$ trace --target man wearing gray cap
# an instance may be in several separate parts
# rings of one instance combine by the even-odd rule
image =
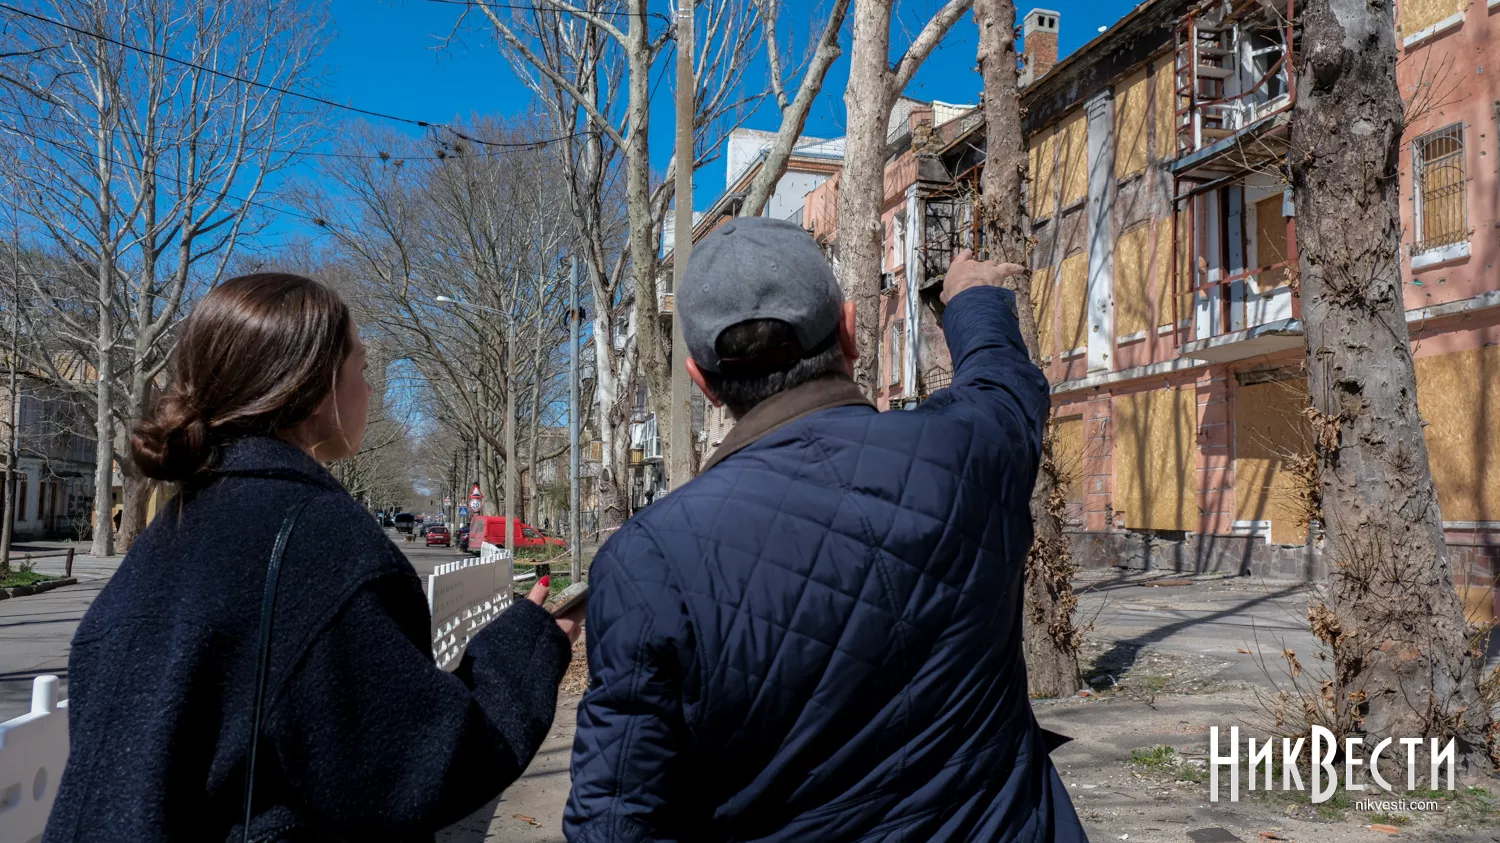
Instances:
[[[691,358],[683,363],[709,399],[728,408],[738,422],[697,477],[641,512],[604,544],[592,564],[587,630],[590,683],[579,710],[564,831],[570,841],[1084,840],[1084,836],[1031,711],[1022,654],[1022,580],[1032,537],[1029,504],[1049,401],[1047,381],[1030,361],[1021,340],[1008,281],[1024,268],[956,258],[944,283],[944,327],[954,366],[952,385],[909,412],[878,413],[850,379],[856,352],[853,310],[812,238],[791,222],[736,218],[705,237],[692,253],[676,304]]]

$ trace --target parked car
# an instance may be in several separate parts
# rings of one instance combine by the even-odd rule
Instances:
[[[399,513],[393,518],[394,527],[397,532],[410,534],[415,530],[415,517],[410,513]]]
[[[425,546],[430,547],[437,545],[448,547],[452,546],[451,536],[447,527],[443,525],[432,525],[424,527],[425,540]]]
[[[502,516],[478,516],[472,519],[468,528],[467,547],[471,552],[477,552],[481,544],[488,543],[500,546],[505,545],[506,518]],[[536,529],[516,519],[513,524],[513,541],[516,548],[568,547],[566,542],[559,538],[546,536]]]

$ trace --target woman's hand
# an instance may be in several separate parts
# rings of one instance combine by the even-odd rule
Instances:
[[[586,609],[585,605],[580,604],[577,608],[556,619],[559,627],[567,636],[570,644],[576,643],[581,633]],[[543,606],[548,596],[550,588],[550,576],[542,576],[527,595],[527,599],[539,606]]]

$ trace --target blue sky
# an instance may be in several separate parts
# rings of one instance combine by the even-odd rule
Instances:
[[[442,47],[463,7],[424,0],[333,0],[329,9],[336,31],[325,54],[324,94],[337,102],[434,122],[469,123],[475,114],[514,115],[528,111],[529,94],[517,81],[476,12],[454,43]],[[959,103],[976,102],[981,86],[975,63],[977,30],[967,14],[921,69],[907,93],[913,97]],[[1127,0],[1062,0],[1045,5],[1061,14],[1061,54],[1066,55],[1098,34],[1098,27],[1112,24],[1134,6]],[[847,81],[849,24],[845,24],[845,55],[833,66],[805,131],[813,136],[834,137],[843,134],[843,93]],[[672,81],[669,77],[659,88],[653,106],[651,140],[653,165],[664,168],[672,150]],[[940,0],[898,0],[891,45],[897,55],[920,26],[940,4]],[[791,38],[799,55],[808,41],[810,22],[828,3],[785,0],[781,19],[782,39]],[[722,159],[698,172],[694,204],[701,210],[721,192],[724,178]],[[768,103],[752,115],[746,126],[773,131],[779,123],[779,113]],[[763,61],[756,62],[745,77],[746,86],[765,86],[767,77]],[[663,0],[652,0],[653,11],[667,12],[669,5]],[[1033,5],[1018,6],[1018,22]],[[503,0],[527,4],[534,0]]]

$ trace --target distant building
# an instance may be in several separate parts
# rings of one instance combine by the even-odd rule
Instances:
[[[92,435],[94,419],[92,406],[70,389],[63,388],[30,373],[18,377],[19,421],[17,432],[17,502],[14,526],[16,539],[77,538],[88,531],[94,503],[94,479],[95,441]],[[8,411],[11,401],[6,380],[0,380],[0,409]]]

